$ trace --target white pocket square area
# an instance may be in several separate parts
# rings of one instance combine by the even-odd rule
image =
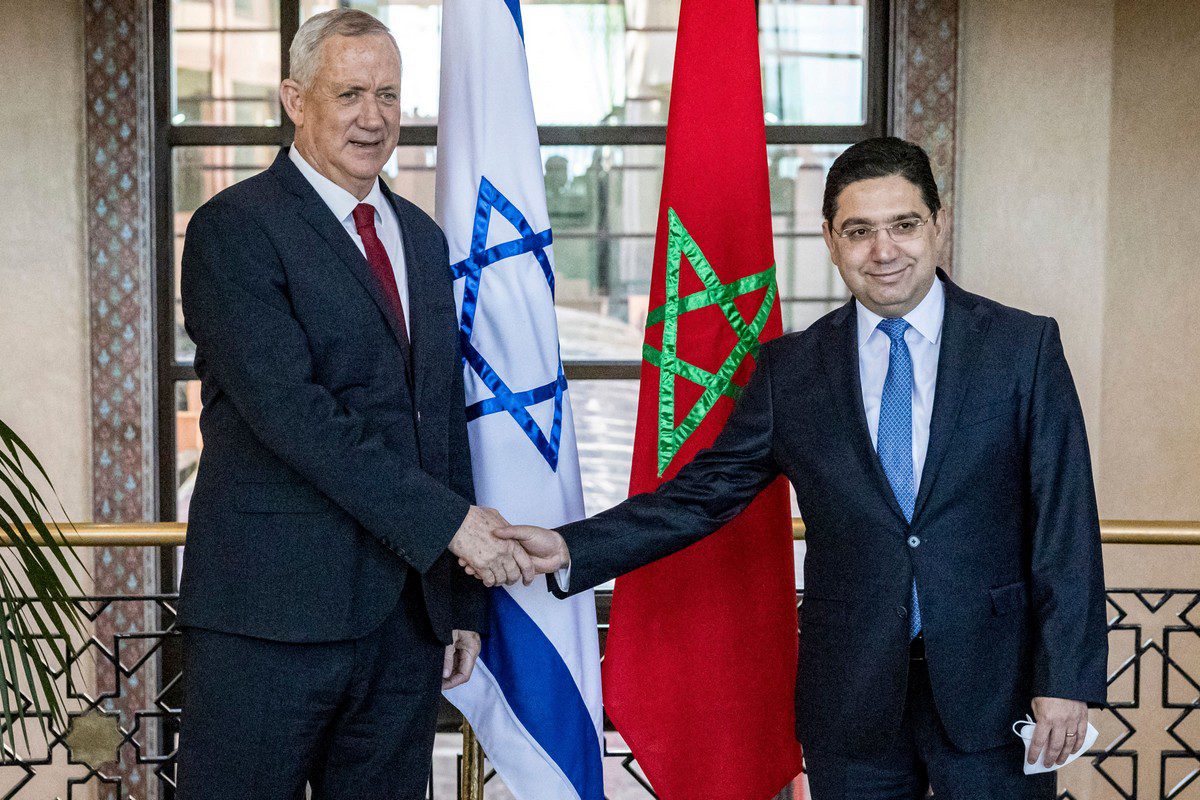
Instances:
[[[1044,765],[1041,757],[1033,764],[1028,763],[1029,748],[1036,728],[1036,722],[1027,715],[1026,719],[1014,722],[1012,728],[1014,733],[1024,741],[1024,774],[1029,775],[1055,771],[1077,759],[1081,755],[1090,750],[1098,736],[1098,730],[1089,723],[1083,744],[1076,753],[1070,754],[1063,764],[1053,764],[1048,767]]]

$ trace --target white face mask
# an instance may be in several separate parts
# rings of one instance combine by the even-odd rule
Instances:
[[[1026,719],[1013,723],[1013,732],[1024,741],[1024,774],[1029,775],[1053,771],[1069,764],[1091,748],[1098,736],[1098,730],[1088,722],[1084,742],[1077,752],[1069,755],[1063,764],[1053,764],[1048,767],[1043,764],[1044,752],[1034,764],[1028,764],[1029,750],[1036,726],[1035,721],[1027,715]]]

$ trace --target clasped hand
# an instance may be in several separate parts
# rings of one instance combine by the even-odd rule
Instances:
[[[496,509],[472,506],[449,545],[449,550],[458,557],[458,562],[465,570],[488,586],[509,585],[521,581],[528,586],[540,574],[552,572],[567,565],[569,558],[565,544],[556,531],[530,526],[511,526]]]

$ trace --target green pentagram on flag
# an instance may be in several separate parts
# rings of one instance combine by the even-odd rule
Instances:
[[[646,328],[660,323],[664,324],[662,352],[647,344],[643,344],[643,357],[651,365],[659,368],[658,449],[658,476],[662,476],[681,447],[700,425],[722,395],[737,400],[743,388],[733,383],[733,378],[747,356],[757,356],[759,337],[766,323],[777,294],[774,265],[763,271],[725,284],[721,282],[695,241],[684,227],[674,209],[668,207],[668,226],[665,304],[649,311]],[[681,359],[676,355],[681,315],[713,305],[718,306],[739,339],[716,372],[711,372]],[[703,387],[704,392],[679,425],[675,426],[675,403],[674,380],[677,376]],[[748,324],[734,303],[736,298],[765,287],[766,291],[757,313]],[[685,257],[706,288],[680,298],[681,255]]]

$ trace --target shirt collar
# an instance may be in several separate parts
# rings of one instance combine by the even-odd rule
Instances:
[[[944,316],[945,298],[944,288],[940,279],[935,278],[931,287],[917,307],[903,317],[914,329],[930,343],[936,345],[940,340]],[[883,318],[867,308],[860,301],[855,300],[856,310],[858,341],[860,348],[864,346]]]
[[[320,173],[305,160],[294,145],[289,148],[289,156],[291,160],[338,219],[343,222],[350,217],[360,201],[352,194]],[[377,215],[381,214],[384,206],[387,202],[376,179],[368,196],[361,201],[374,207]]]

